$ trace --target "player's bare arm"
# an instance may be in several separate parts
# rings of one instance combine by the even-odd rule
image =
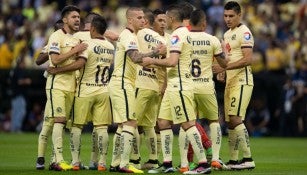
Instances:
[[[153,59],[153,64],[158,66],[169,67],[175,67],[178,63],[178,59],[179,61],[180,54],[176,52],[172,52],[168,58],[164,59]]]
[[[253,49],[251,48],[242,48],[243,58],[237,61],[232,63],[228,63],[226,69],[229,70],[241,68],[251,65],[252,61]]]
[[[106,33],[105,31],[104,36],[108,39],[112,41],[114,41],[118,40],[119,36],[119,34],[109,30],[106,30]]]
[[[78,57],[78,59],[74,62],[68,65],[66,65],[62,67],[48,67],[47,71],[51,74],[57,74],[67,72],[73,71],[81,69],[85,65],[87,60],[85,59],[87,58],[82,57]]]
[[[37,65],[41,65],[48,61],[49,60],[49,56],[48,53],[40,53],[35,62]]]
[[[229,60],[227,59],[226,58],[224,52],[223,52],[219,54],[214,56],[218,63],[222,68],[226,68],[227,66],[227,64]]]
[[[88,46],[89,45],[85,43],[81,43],[73,47],[73,49],[66,53],[62,54],[51,53],[50,55],[52,64],[55,65],[61,64],[63,62],[67,59],[74,55],[84,51]]]
[[[165,47],[166,49],[165,45],[160,45],[152,51],[148,53],[142,53],[137,50],[131,50],[127,51],[127,55],[131,58],[134,63],[141,63],[143,62],[143,58],[148,57],[156,57],[160,55],[165,54],[166,50]]]

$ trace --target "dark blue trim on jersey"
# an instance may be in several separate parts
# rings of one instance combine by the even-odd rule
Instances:
[[[83,67],[83,70],[79,83],[78,93],[78,97],[80,97],[81,85],[82,80],[84,76],[85,70],[85,64]]]
[[[175,50],[171,50],[170,53],[176,53],[181,54],[181,51]]]
[[[179,93],[181,100],[183,108],[184,113],[186,118],[186,121],[189,121],[189,117],[187,112],[186,107],[183,96],[182,92],[180,89]]]
[[[51,114],[52,112],[52,117],[54,117],[54,110],[53,106],[53,102],[52,98],[53,100],[52,95],[52,91],[53,90],[49,89],[49,94],[50,98],[51,112],[52,110]]]
[[[254,48],[251,46],[241,46],[241,49],[248,48]]]
[[[124,78],[125,74],[124,76],[126,67],[127,54],[127,50],[124,55],[124,59],[123,62],[124,60],[123,64],[122,75],[121,74],[122,82],[122,89],[126,88],[124,86]]]
[[[240,116],[241,105],[242,101],[243,93],[243,87],[245,86],[241,85],[240,93],[240,97],[239,101],[238,108],[237,116]]]
[[[246,65],[245,67],[245,71],[246,81],[247,86],[248,84],[248,70]]]
[[[129,115],[129,110],[128,99],[126,89],[123,89],[125,101],[126,115],[127,120],[130,120]]]
[[[75,115],[75,98],[77,97],[74,96],[71,110],[72,122],[73,123],[74,123]]]
[[[113,110],[112,101],[109,95],[109,100],[111,113],[111,116],[113,116]],[[112,121],[113,124],[114,122],[113,117],[111,117]]]
[[[136,99],[139,91],[139,88],[136,88],[135,95],[135,97]]]
[[[180,89],[178,90],[182,91],[183,90],[182,85],[182,83],[180,71],[180,59],[179,59],[177,64],[178,68],[179,82]]]
[[[47,54],[49,55],[53,54],[60,55],[60,53],[52,51],[51,51]]]

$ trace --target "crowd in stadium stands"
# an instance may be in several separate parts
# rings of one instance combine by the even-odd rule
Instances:
[[[255,85],[250,107],[246,119],[247,127],[252,136],[274,135],[287,136],[307,136],[307,86],[307,12],[307,0],[239,0],[245,10],[243,14],[243,20],[251,29],[255,39],[255,43],[252,69],[253,69]],[[46,68],[47,64],[39,67],[35,65],[35,59],[45,45],[49,36],[53,30],[53,25],[60,17],[60,11],[66,4],[75,4],[82,10],[81,17],[85,16],[87,12],[93,11],[103,15],[108,21],[110,30],[120,32],[124,26],[125,17],[124,13],[129,5],[139,5],[154,9],[163,9],[177,0],[152,0],[148,1],[128,0],[111,0],[107,1],[93,0],[89,1],[81,0],[54,1],[48,0],[2,0],[0,7],[0,69],[1,73],[0,98],[0,131],[10,131],[11,126],[10,121],[10,97],[7,87],[9,77],[4,76],[17,65],[18,60],[24,60],[27,70],[32,70],[41,75],[42,69]],[[223,19],[223,0],[187,0],[197,8],[201,8],[206,11],[208,25],[207,32],[221,38],[226,29]],[[33,102],[32,98],[26,95],[27,112],[23,123],[27,125],[22,128],[23,131],[35,131],[37,126],[28,126],[29,124],[38,125],[42,117],[39,113],[41,112],[45,101],[40,99],[39,103]],[[223,98],[222,92],[223,85],[218,83],[217,88],[218,96],[221,102]],[[43,76],[36,80],[45,83]],[[40,91],[44,93],[44,86],[40,87]],[[28,88],[38,88],[29,85]],[[46,95],[41,93],[41,97]]]

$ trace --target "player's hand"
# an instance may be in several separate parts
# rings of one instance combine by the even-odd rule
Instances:
[[[214,74],[217,74],[222,72],[226,70],[223,68],[218,64],[213,64],[212,66],[212,70]]]
[[[217,80],[223,83],[225,83],[226,77],[226,72],[224,71],[225,72],[218,73],[217,76]]]
[[[166,51],[167,51],[166,45],[165,45],[161,43],[157,46],[156,50],[157,48],[159,55],[166,55]]]
[[[81,44],[77,44],[73,49],[74,49],[76,53],[78,53],[82,52],[87,49],[88,45],[89,44],[83,43],[79,43]]]
[[[150,57],[145,57],[141,59],[143,60],[142,61],[141,65],[144,67],[145,67],[149,66],[153,64],[153,59]]]
[[[47,70],[48,73],[53,75],[57,74],[57,70],[56,67],[48,67]]]

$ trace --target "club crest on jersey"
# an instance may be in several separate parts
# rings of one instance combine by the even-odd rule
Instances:
[[[177,35],[173,36],[172,35],[171,43],[172,45],[176,44],[179,40],[179,36]]]
[[[246,40],[250,40],[251,38],[251,34],[249,32],[245,32],[244,35],[244,39]]]

